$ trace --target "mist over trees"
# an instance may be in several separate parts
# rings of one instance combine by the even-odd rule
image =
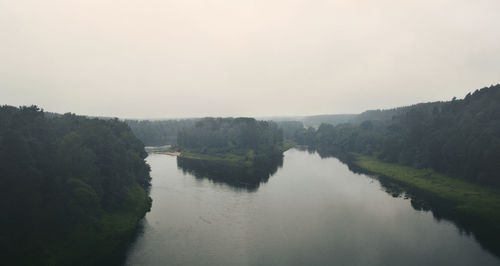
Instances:
[[[126,124],[117,120],[90,119],[72,114],[45,116],[43,111],[35,106],[17,108],[3,105],[0,109],[0,191],[0,216],[2,261],[6,265],[89,265],[115,263],[120,251],[134,234],[137,223],[150,207],[151,201],[146,192],[150,182],[149,167],[144,160],[147,155],[141,142],[134,135]]]
[[[334,125],[346,123],[350,122],[358,115],[354,114],[331,114],[327,115],[321,115],[307,116],[302,118],[302,120],[301,120],[306,127],[312,127],[316,128],[323,123],[326,123]]]
[[[304,126],[303,122],[299,121],[279,121],[275,123],[278,125],[278,126],[283,132],[284,139],[288,139],[291,140],[295,138],[295,133],[300,130],[304,128]]]
[[[496,85],[467,94],[464,99],[441,102],[422,104],[385,111],[374,111],[359,115],[366,118],[371,116],[374,120],[365,120],[359,124],[354,122],[337,125],[325,124],[320,125],[317,130],[312,128],[298,129],[293,135],[293,140],[300,144],[310,145],[318,149],[322,154],[335,154],[349,152],[354,152],[376,156],[383,160],[423,168],[428,168],[473,182],[500,187],[500,178],[498,174],[500,170],[500,145],[500,85]]]
[[[500,146],[498,133],[500,129],[498,115],[500,113],[499,84],[470,93],[463,99],[446,102],[423,103],[385,110],[369,110],[357,115],[325,115],[302,117],[300,121],[275,121],[286,140],[292,140],[299,144],[315,147],[324,154],[352,152],[374,155],[383,160],[423,168],[431,168],[443,173],[478,183],[500,186],[500,180],[495,176],[498,170]],[[182,139],[178,142],[180,147],[191,148],[201,153],[212,152],[226,152],[231,151],[241,153],[248,148],[243,136],[236,137],[233,128],[227,136],[221,133],[229,123],[215,120],[205,119],[195,126],[196,120],[164,121],[127,121],[138,137],[148,145],[174,144],[178,134]],[[272,141],[262,141],[269,144],[252,147],[253,152],[260,151],[266,146],[271,147],[275,145]],[[256,143],[255,138],[250,141]]]
[[[192,127],[197,120],[198,119],[183,119],[181,120],[160,120],[156,121],[148,120],[125,120],[125,123],[127,123],[136,136],[147,146],[156,146],[171,145],[176,144],[177,140],[177,135],[180,130],[187,127]]]
[[[205,118],[196,122],[193,127],[183,129],[178,133],[177,144],[180,149],[188,149],[193,152],[204,154],[232,154],[241,156],[245,156],[251,161],[255,159],[263,159],[270,156],[280,155],[283,151],[283,132],[275,122],[259,121],[252,118]]]

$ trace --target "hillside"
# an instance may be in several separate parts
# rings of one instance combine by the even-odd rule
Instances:
[[[135,233],[138,222],[150,208],[152,202],[147,193],[150,181],[149,168],[144,159],[147,155],[142,144],[133,134],[126,124],[115,120],[90,119],[72,114],[45,116],[43,111],[34,106],[17,108],[3,105],[0,109],[0,209],[0,227],[3,228],[0,238],[0,248],[2,252],[2,265],[109,265],[120,264],[125,249]]]
[[[354,152],[370,155],[375,155],[379,158],[388,162],[413,166],[419,168],[428,168],[473,182],[500,187],[500,178],[497,174],[500,170],[500,111],[500,85],[496,85],[467,94],[463,99],[455,99],[445,102],[419,104],[390,111],[363,113],[361,117],[370,118],[359,123],[343,124],[334,126],[329,124],[322,124],[317,130],[309,129],[296,130],[294,140],[299,143],[314,146],[325,153]],[[381,117],[386,121],[380,124]]]

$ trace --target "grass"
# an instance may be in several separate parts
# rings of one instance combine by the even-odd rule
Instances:
[[[243,164],[249,162],[248,158],[245,156],[238,155],[230,153],[205,154],[198,153],[192,152],[186,149],[183,149],[181,153],[182,153],[181,157],[189,159],[193,159],[211,161],[217,161],[230,163],[235,164]]]
[[[297,144],[295,142],[286,140],[283,143],[282,152],[284,152],[290,149],[295,147]]]
[[[457,213],[464,215],[472,216],[491,223],[500,229],[500,190],[475,184],[441,174],[437,173],[430,169],[418,169],[411,167],[381,161],[373,157],[359,155],[355,155],[356,158],[354,162],[356,165],[370,172],[404,183],[433,194],[441,198],[454,202]]]
[[[246,154],[242,156],[242,153],[245,153],[240,151],[236,152],[216,153],[198,153],[185,148],[181,149],[174,147],[172,151],[181,152],[181,157],[189,159],[193,159],[209,161],[216,161],[222,163],[227,163],[233,165],[245,166],[249,167],[253,165],[255,160],[259,158],[262,159],[262,156],[266,155],[255,155],[253,151],[249,152],[250,150],[246,151]],[[278,150],[282,153],[289,149],[293,148],[296,144],[294,142],[286,141],[282,145]]]

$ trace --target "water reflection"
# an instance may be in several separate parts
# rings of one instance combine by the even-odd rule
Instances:
[[[411,207],[418,211],[431,212],[435,220],[439,221],[444,220],[451,221],[458,229],[461,234],[470,235],[474,236],[483,249],[487,250],[498,257],[500,257],[500,245],[497,243],[500,238],[500,230],[493,224],[489,224],[477,217],[462,215],[456,211],[456,204],[452,201],[444,199],[428,192],[387,178],[383,176],[375,176],[380,182],[385,191],[395,197],[402,197],[409,198],[411,203]]]
[[[177,167],[183,171],[183,173],[188,173],[195,176],[198,179],[208,179],[215,183],[220,183],[228,185],[237,190],[245,190],[249,192],[253,192],[257,190],[262,183],[266,183],[272,175],[276,173],[278,169],[283,166],[283,156],[277,156],[267,160],[257,161],[251,166],[238,165],[219,161],[192,159],[180,157],[177,157]]]
[[[446,220],[452,222],[458,229],[461,234],[470,235],[474,236],[482,247],[498,257],[500,257],[500,246],[497,239],[500,239],[500,229],[493,224],[488,224],[477,217],[466,216],[459,214],[456,210],[456,204],[452,201],[444,199],[433,194],[410,185],[379,175],[377,175],[363,169],[352,163],[353,157],[348,154],[340,153],[333,151],[315,150],[321,158],[335,157],[348,166],[349,170],[358,174],[363,174],[378,180],[385,192],[396,198],[399,197],[410,199],[411,207],[418,211],[431,212],[436,221]],[[308,148],[308,153],[314,149]]]
[[[126,265],[458,265],[498,265],[499,260],[480,248],[476,240],[459,234],[454,225],[448,222],[436,222],[430,212],[414,211],[407,200],[391,197],[381,190],[379,182],[354,173],[336,159],[322,159],[317,155],[292,149],[284,154],[286,162],[265,185],[258,181],[258,190],[254,193],[248,193],[248,187],[234,186],[234,178],[222,181],[219,176],[210,177],[202,170],[188,167],[173,156],[151,154],[146,161],[151,165],[153,205],[144,222],[144,233],[140,235],[130,251]],[[269,176],[256,178],[265,182],[276,169],[269,172]],[[202,181],[183,170],[190,173],[203,174]],[[395,192],[391,195],[398,197],[406,195]],[[214,185],[214,181],[228,185]]]

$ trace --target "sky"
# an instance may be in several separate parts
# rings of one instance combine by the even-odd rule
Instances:
[[[127,118],[161,118],[219,116],[284,116],[349,113],[357,113],[370,109],[382,109],[424,102],[461,98],[471,91],[500,82],[500,0],[343,0],[335,1],[313,0],[73,0],[0,0],[0,103],[17,106],[35,104],[47,111]]]

